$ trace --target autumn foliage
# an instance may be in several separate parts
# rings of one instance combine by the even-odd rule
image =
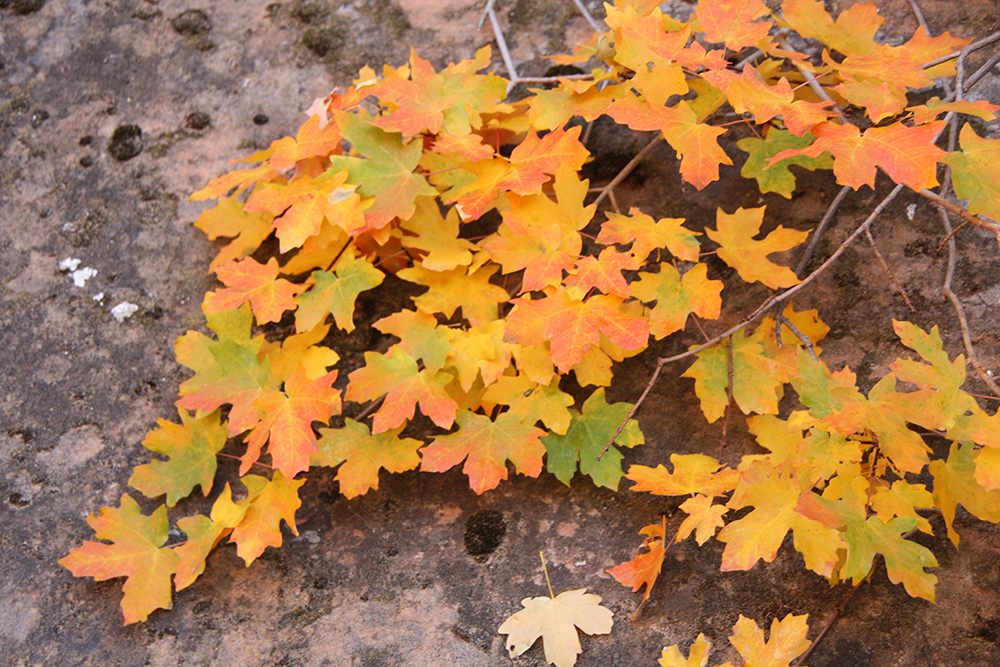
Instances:
[[[176,520],[187,541],[166,545],[167,507],[144,517],[130,496],[89,519],[101,543],[87,542],[60,562],[78,576],[126,577],[122,609],[129,624],[171,605],[171,581],[179,591],[201,574],[208,552],[228,537],[249,566],[268,546],[281,546],[281,521],[294,531],[300,490],[313,466],[336,466],[341,491],[348,499],[378,488],[380,470],[441,472],[460,466],[476,494],[495,488],[513,472],[533,477],[547,471],[568,485],[579,475],[612,490],[626,477],[633,491],[684,497],[680,527],[648,526],[644,551],[611,573],[647,598],[670,543],[686,539],[723,542],[722,570],[745,570],[774,558],[789,532],[808,569],[831,580],[865,580],[880,553],[890,579],[914,596],[934,601],[936,557],[911,535],[932,530],[922,511],[938,507],[957,546],[953,521],[959,504],[981,520],[1000,522],[1000,422],[965,392],[966,358],[946,353],[939,332],[895,321],[895,335],[910,351],[865,395],[850,368],[833,371],[822,360],[821,343],[828,330],[817,311],[797,311],[789,302],[691,356],[688,377],[709,423],[743,414],[761,450],[729,464],[705,454],[672,455],[659,466],[622,465],[630,449],[645,443],[631,404],[606,401],[617,363],[695,325],[720,333],[723,293],[744,282],[777,291],[798,286],[804,277],[771,257],[802,245],[811,232],[767,225],[767,207],[741,208],[721,202],[714,225],[699,230],[685,220],[597,209],[594,185],[579,176],[589,157],[581,124],[605,116],[635,131],[657,131],[676,152],[686,186],[700,189],[720,178],[720,167],[733,163],[718,141],[732,128],[713,121],[720,108],[744,115],[757,132],[736,145],[747,156],[741,173],[761,190],[791,197],[797,168],[830,170],[844,187],[872,186],[878,171],[916,192],[936,187],[945,164],[969,213],[1000,220],[1000,143],[964,125],[953,153],[936,144],[954,112],[991,119],[998,107],[959,99],[909,104],[905,93],[956,73],[951,56],[969,41],[920,31],[899,47],[874,41],[882,20],[871,5],[855,5],[833,20],[817,0],[787,0],[778,13],[755,1],[703,0],[687,24],[663,15],[653,1],[621,0],[606,10],[608,30],[558,61],[586,67],[587,77],[568,77],[517,102],[506,101],[507,80],[489,72],[490,50],[438,72],[416,54],[402,67],[362,71],[355,83],[318,102],[300,131],[245,159],[258,164],[217,178],[191,199],[218,201],[194,223],[212,239],[225,239],[211,267],[221,284],[203,299],[209,334],[191,331],[176,341],[177,360],[194,374],[180,386],[180,424],[162,421],[142,444],[166,458],[136,468],[131,487],[172,507],[196,488],[212,494],[217,454],[230,437],[240,442],[244,494],[225,486],[209,513]],[[360,368],[343,368],[328,334],[355,329],[355,299],[391,280],[416,292],[409,306],[370,325],[397,341],[384,351],[368,350]],[[786,654],[799,655],[806,625],[793,618],[772,626],[771,639],[796,625]],[[823,45],[817,59],[791,50],[778,28]],[[940,434],[952,442],[947,457],[936,458],[915,428]],[[701,664],[702,641],[686,659],[674,647],[664,651],[663,665]],[[763,633],[750,621],[736,628],[735,641],[763,644]],[[702,259],[711,251],[735,271],[725,284]],[[789,387],[798,395],[797,409],[782,417],[777,406]],[[419,414],[426,418],[420,438],[400,435]],[[278,322],[294,334],[266,337],[260,326]]]

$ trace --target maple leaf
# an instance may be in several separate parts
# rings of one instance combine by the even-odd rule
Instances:
[[[449,329],[438,325],[437,318],[421,311],[403,310],[376,321],[373,325],[378,331],[398,337],[401,341],[396,345],[415,359],[421,361],[428,372],[433,375],[442,368],[451,350],[451,338]]]
[[[734,511],[751,505],[755,508],[749,514],[728,524],[719,532],[717,539],[726,544],[722,559],[721,571],[748,570],[760,560],[773,562],[788,530],[793,530],[795,548],[804,556],[806,567],[829,578],[838,562],[837,550],[843,547],[843,542],[837,530],[797,511],[803,493],[798,478],[784,475],[766,462],[755,462],[741,472],[741,479],[727,506]]]
[[[511,406],[508,413],[516,415],[523,424],[534,425],[540,420],[551,433],[565,434],[571,424],[573,413],[568,408],[574,404],[573,397],[559,389],[556,382],[549,386],[535,382],[525,372],[516,376],[502,376],[488,387],[482,397],[484,402]]]
[[[835,22],[831,17],[820,0],[786,0],[782,5],[782,14],[778,24],[796,31],[803,37],[816,39],[844,54],[869,54],[877,47],[874,38],[883,20],[874,4],[867,3],[854,5],[842,12]]]
[[[657,340],[684,329],[689,315],[693,314],[706,319],[717,319],[721,312],[721,293],[724,283],[707,279],[707,264],[697,264],[681,277],[677,269],[671,264],[661,263],[659,273],[642,273],[639,280],[632,283],[630,289],[633,296],[644,302],[656,301],[649,318],[650,332]]]
[[[450,319],[458,308],[462,307],[462,316],[475,326],[482,326],[496,320],[498,316],[497,304],[509,300],[509,295],[501,286],[490,283],[490,279],[498,267],[489,265],[473,268],[459,267],[450,271],[430,271],[418,265],[399,271],[397,275],[402,279],[431,288],[425,293],[412,299],[419,310],[429,314],[441,313],[446,319]]]
[[[237,544],[237,553],[245,562],[248,567],[259,557],[268,546],[280,547],[282,543],[280,523],[283,519],[294,535],[298,535],[295,519],[295,512],[301,505],[301,501],[298,497],[298,490],[306,480],[287,480],[280,470],[276,470],[271,480],[255,475],[244,475],[241,480],[248,490],[247,509],[240,522],[232,531],[230,541]]]
[[[516,471],[530,477],[537,477],[542,468],[542,458],[546,449],[538,439],[546,432],[532,426],[521,423],[517,415],[509,412],[499,415],[495,421],[467,410],[460,410],[456,418],[459,428],[455,433],[435,437],[432,442],[421,450],[421,471],[443,472],[466,460],[462,470],[469,478],[470,486],[475,493],[480,494],[495,487],[508,477],[507,459],[514,463]]]
[[[745,178],[755,178],[761,193],[775,192],[790,200],[795,188],[795,176],[788,167],[795,165],[813,171],[819,169],[830,169],[833,165],[833,158],[825,153],[815,157],[799,155],[778,162],[769,162],[770,158],[786,150],[807,147],[813,142],[814,138],[811,134],[799,137],[786,130],[772,128],[764,139],[753,137],[747,137],[738,141],[737,146],[750,155],[741,170],[741,175]]]
[[[105,507],[88,518],[88,523],[94,530],[96,539],[111,541],[112,545],[88,540],[59,560],[59,564],[71,571],[75,577],[91,576],[98,582],[126,576],[121,604],[125,625],[146,620],[151,612],[159,608],[172,609],[171,576],[176,571],[179,559],[175,551],[161,546],[167,541],[168,522],[165,506],[160,506],[149,516],[143,515],[136,501],[125,493],[118,508]]]
[[[807,638],[808,628],[807,621],[808,615],[795,616],[789,613],[783,620],[772,619],[769,639],[765,642],[763,631],[754,621],[741,615],[734,627],[734,634],[730,636],[730,642],[744,659],[744,667],[788,667],[794,659],[803,653],[811,646]]]
[[[870,81],[847,81],[831,88],[853,106],[866,109],[869,117],[873,123],[878,123],[887,117],[894,116],[902,112],[907,105],[906,90],[885,81],[875,84]]]
[[[212,260],[209,267],[213,272],[220,266],[245,257],[256,251],[264,240],[273,232],[273,214],[267,211],[246,212],[243,204],[234,198],[221,197],[214,207],[204,210],[193,224],[207,235],[210,240],[215,240],[221,237],[231,237],[232,241],[222,249]]]
[[[627,216],[614,213],[607,213],[607,220],[602,226],[597,241],[606,245],[632,243],[631,250],[638,260],[645,261],[651,251],[658,248],[665,248],[679,260],[697,262],[700,245],[696,238],[699,234],[683,227],[684,219],[666,218],[654,222],[653,218],[633,207]]]
[[[763,352],[761,326],[754,334],[748,336],[745,330],[735,334],[729,339],[732,350],[731,355],[726,345],[718,344],[698,353],[696,361],[681,376],[695,379],[695,391],[707,420],[711,423],[723,416],[729,401],[730,357],[732,361],[732,397],[735,403],[744,413],[777,414],[777,404],[783,394],[782,379],[775,377]]]
[[[255,400],[254,404],[264,415],[259,423],[247,437],[247,451],[241,459],[240,474],[244,475],[258,458],[266,441],[272,461],[272,465],[290,479],[300,472],[309,470],[309,456],[317,450],[317,441],[312,426],[313,421],[327,423],[332,415],[339,414],[341,406],[340,392],[331,386],[337,376],[337,370],[310,380],[301,366],[298,371],[284,383],[284,391],[272,391]]]
[[[272,257],[265,266],[252,259],[252,257],[219,266],[215,271],[220,280],[227,285],[226,289],[208,293],[204,300],[203,309],[206,314],[236,309],[243,304],[249,302],[259,324],[279,321],[285,311],[296,307],[293,297],[304,290],[304,286],[294,284],[284,279],[277,278],[280,271],[277,259]]]
[[[944,519],[949,537],[957,547],[961,539],[953,527],[957,505],[961,504],[968,512],[980,519],[994,523],[1000,522],[1000,490],[986,490],[976,480],[976,452],[974,446],[970,444],[963,445],[952,443],[947,460],[935,460],[930,463],[929,470],[934,479],[932,494],[935,506],[940,508]]]
[[[676,538],[678,542],[684,540],[694,532],[696,536],[696,541],[700,547],[715,535],[716,531],[726,523],[722,517],[730,510],[725,506],[713,504],[713,499],[707,495],[697,494],[681,504],[678,508],[690,515],[684,519],[678,530]]]
[[[628,284],[621,271],[632,271],[638,269],[640,265],[636,255],[632,253],[622,253],[613,248],[606,248],[601,251],[599,257],[587,256],[578,260],[572,274],[563,279],[563,284],[568,287],[576,287],[588,293],[591,289],[597,289],[606,294],[611,294],[624,298],[630,297]]]
[[[754,22],[759,18],[769,13],[769,9],[757,0],[703,0],[699,4],[696,12],[698,23],[708,42],[723,43],[734,51],[740,51],[745,48],[757,46],[767,36],[772,25],[770,21]]]
[[[719,258],[735,269],[743,280],[749,283],[758,281],[774,290],[797,285],[800,281],[790,268],[780,266],[767,259],[767,255],[787,250],[800,244],[808,237],[808,232],[788,229],[780,225],[762,240],[754,240],[760,229],[766,207],[746,209],[740,207],[732,214],[728,214],[721,208],[717,208],[717,230],[706,229],[706,234],[720,245],[717,253]]]
[[[997,173],[996,165],[1000,162],[1000,140],[981,138],[970,124],[965,124],[960,132],[961,152],[949,153],[939,160],[951,167],[955,191],[958,196],[968,200],[969,211],[974,214],[983,214],[995,220],[1000,220],[1000,177]]]
[[[472,263],[472,251],[479,248],[475,244],[465,239],[459,238],[459,213],[453,208],[448,211],[447,217],[442,216],[437,201],[430,198],[418,198],[414,215],[400,225],[408,233],[400,238],[405,247],[423,251],[420,262],[423,267],[432,271],[452,270],[460,266],[467,266]]]
[[[450,330],[450,349],[445,366],[456,370],[459,383],[464,392],[469,392],[477,378],[481,377],[483,385],[488,387],[499,378],[510,364],[512,346],[502,340],[505,323],[503,320],[497,320],[483,327],[471,327],[466,330]]]
[[[176,403],[178,408],[197,411],[199,416],[213,411],[227,403],[232,405],[227,422],[228,436],[234,436],[254,426],[260,419],[261,413],[253,404],[254,400],[276,387],[271,377],[271,368],[269,359],[260,360],[258,356],[263,343],[263,335],[250,339],[252,316],[249,306],[243,305],[239,309],[206,314],[209,328],[217,334],[218,340],[214,341],[199,332],[191,331],[178,339],[175,346],[176,358],[179,363],[195,371],[195,376],[182,383],[179,389],[180,398]]]
[[[276,387],[279,382],[286,382],[296,374],[302,374],[311,381],[327,374],[329,368],[337,364],[341,357],[333,350],[318,344],[325,338],[330,328],[329,323],[323,323],[311,329],[290,335],[279,343],[265,342],[261,349],[261,353],[267,356],[271,363],[272,375],[271,380]]]
[[[419,371],[416,361],[397,344],[384,355],[369,351],[365,353],[365,366],[349,374],[350,381],[344,399],[359,402],[373,400],[385,395],[385,400],[373,419],[373,433],[378,434],[398,427],[414,416],[416,404],[420,403],[421,411],[439,426],[448,429],[454,422],[458,405],[446,392],[444,388],[453,378],[450,374],[443,372],[432,374],[425,369]]]
[[[437,74],[429,62],[418,56],[411,47],[409,66],[395,69],[385,65],[385,79],[374,87],[369,93],[378,97],[383,104],[388,103],[392,111],[372,119],[372,124],[387,131],[399,132],[406,136],[412,136],[425,131],[435,135],[440,131],[444,122],[444,112],[454,104],[458,96],[458,91],[446,91],[443,77]]]
[[[233,502],[228,482],[219,497],[213,505],[210,518],[202,515],[182,518],[177,521],[178,528],[183,531],[187,537],[186,541],[173,548],[179,559],[173,585],[179,591],[191,585],[204,570],[207,556],[243,519],[249,506],[247,501]]]
[[[270,167],[277,171],[284,171],[302,160],[315,157],[323,157],[340,152],[341,137],[338,124],[332,123],[321,123],[319,115],[310,115],[298,131],[295,138],[285,137],[274,142],[271,147],[273,152],[270,158]]]
[[[380,285],[384,278],[384,273],[373,267],[371,263],[363,257],[355,257],[350,251],[340,259],[333,273],[326,271],[316,271],[312,273],[313,286],[297,297],[296,326],[299,330],[307,331],[312,329],[325,319],[328,314],[332,314],[338,328],[349,333],[355,329],[353,318],[355,302],[359,294]]]
[[[662,526],[653,524],[644,527],[638,534],[646,536],[640,549],[646,548],[645,553],[638,553],[632,561],[622,563],[613,568],[605,570],[610,574],[622,585],[631,588],[633,592],[637,592],[645,585],[641,606],[649,597],[656,580],[661,570],[665,556],[666,543],[665,536],[665,515]]]
[[[898,396],[900,408],[909,408],[909,420],[932,429],[951,429],[960,416],[964,416],[974,403],[973,399],[960,390],[966,379],[966,363],[964,355],[960,355],[953,361],[949,361],[947,353],[943,350],[943,343],[936,325],[928,334],[912,323],[893,320],[893,326],[902,343],[917,352],[928,364],[899,358],[888,366],[899,380],[916,384],[921,390]]]
[[[614,102],[608,109],[608,115],[620,124],[624,124],[635,130],[660,130],[665,140],[677,151],[681,159],[680,171],[685,180],[700,190],[719,178],[719,165],[732,165],[732,161],[718,144],[717,137],[726,132],[724,128],[710,126],[700,122],[693,108],[685,101],[681,101],[674,107],[657,106],[642,102],[636,96],[627,96]]]
[[[727,467],[723,468],[716,459],[702,454],[683,455],[674,453],[669,456],[673,471],[669,471],[661,464],[654,468],[638,465],[631,465],[625,478],[637,483],[630,490],[636,492],[649,492],[655,495],[679,495],[704,494],[709,497],[719,496],[735,488],[739,478],[738,474],[734,469]]]
[[[433,196],[437,193],[427,182],[424,177],[413,173],[418,164],[422,151],[422,141],[404,143],[401,134],[387,132],[354,114],[338,112],[332,114],[342,129],[343,135],[365,159],[359,158],[335,156],[331,159],[331,169],[347,169],[349,173],[349,182],[358,185],[357,194],[363,198],[373,198],[371,205],[363,212],[370,229],[380,229],[395,218],[408,219],[414,211],[416,198],[423,196]]]
[[[238,190],[231,195],[234,197],[251,183],[266,180],[277,175],[275,170],[268,162],[264,163],[256,167],[231,172],[211,180],[205,187],[189,196],[188,201],[201,201],[221,197],[235,188]],[[262,161],[270,157],[271,150],[250,157],[255,157]]]
[[[507,338],[523,345],[539,345],[548,340],[550,344],[551,358],[560,372],[566,372],[583,358],[584,353],[599,340],[602,333],[624,350],[638,350],[648,344],[649,326],[646,320],[622,312],[620,298],[608,295],[595,295],[584,301],[574,299],[562,290],[544,299],[536,300],[521,298],[510,300],[516,307],[507,318]]]
[[[542,438],[547,454],[546,469],[569,487],[578,465],[581,473],[589,476],[596,485],[617,490],[622,475],[621,460],[625,457],[617,447],[632,447],[643,444],[645,440],[636,420],[630,419],[615,441],[617,445],[603,451],[633,406],[627,402],[607,404],[603,387],[593,392],[584,404],[581,412],[575,415],[565,434],[550,434]]]
[[[583,81],[562,79],[557,87],[551,90],[539,89],[531,89],[532,96],[529,100],[528,117],[533,127],[543,130],[553,130],[563,127],[571,117],[578,116],[589,122],[595,120],[604,114],[608,106],[615,100],[623,96],[627,91],[623,86],[613,85],[599,86],[596,81]]]
[[[702,632],[698,636],[692,645],[688,657],[684,658],[677,644],[664,648],[658,662],[661,667],[707,667],[711,643]]]
[[[227,431],[219,422],[219,415],[216,411],[198,418],[184,410],[180,410],[181,425],[161,419],[156,421],[160,429],[149,432],[142,444],[149,450],[169,457],[169,461],[155,461],[135,467],[128,484],[150,498],[165,494],[167,507],[173,507],[179,499],[186,497],[192,492],[195,485],[201,485],[203,495],[207,496],[211,490],[217,466],[216,455],[225,445]]]
[[[943,102],[937,97],[933,97],[924,104],[909,107],[905,110],[911,114],[914,125],[921,125],[936,119],[941,114],[953,111],[960,113],[977,117],[988,122],[993,122],[1000,107],[983,100],[970,101],[962,100],[951,102]],[[967,148],[963,145],[963,154],[967,154],[971,147]],[[967,125],[962,127],[964,132],[966,127],[972,127]],[[974,134],[974,130],[969,130]]]
[[[378,490],[380,468],[394,474],[416,468],[421,462],[417,450],[425,443],[411,438],[398,438],[403,427],[372,435],[367,426],[348,418],[341,429],[322,429],[317,451],[310,458],[310,465],[340,467],[335,478],[340,484],[340,491],[348,500],[373,489]]]
[[[546,661],[559,667],[572,667],[582,650],[576,628],[588,635],[610,634],[613,624],[613,612],[599,605],[602,599],[596,595],[586,593],[586,588],[562,592],[556,597],[525,598],[521,603],[524,608],[505,620],[499,628],[498,633],[508,635],[507,648],[512,657],[517,657],[533,645],[538,638],[542,638]]]
[[[857,127],[829,122],[819,123],[810,130],[816,139],[810,147],[783,150],[768,161],[772,164],[797,155],[815,157],[828,150],[834,157],[834,173],[839,184],[849,186],[856,190],[863,184],[873,188],[877,167],[882,167],[894,181],[908,186],[917,191],[937,185],[936,162],[947,154],[932,143],[944,128],[943,121],[936,121],[916,127],[909,127],[898,123],[882,127],[870,127],[862,134]]]

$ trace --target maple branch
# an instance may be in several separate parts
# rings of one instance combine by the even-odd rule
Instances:
[[[662,139],[662,135],[657,133],[657,136],[644,147],[615,177],[608,185],[601,189],[597,199],[592,203],[597,206],[605,197],[609,196],[611,190],[623,181],[659,143]]]
[[[734,372],[733,349],[733,341],[731,336],[728,340],[728,363],[727,376],[728,380],[727,389],[727,404],[725,408],[718,460],[721,461],[726,443],[728,431],[729,418],[733,407],[733,380]]]
[[[851,591],[840,604],[835,609],[833,615],[827,623],[803,654],[798,658],[794,664],[796,667],[802,665],[811,653],[839,618],[845,611],[847,606],[859,589],[862,582],[857,585],[853,586]]]
[[[813,232],[808,245],[803,254],[795,271],[796,276],[801,279],[804,270],[827,227],[834,217],[840,205],[848,193],[852,191],[851,186],[844,186],[838,193],[828,208],[820,222]]]
[[[906,304],[912,312],[917,312],[901,284],[896,280],[887,263],[880,252],[869,229],[865,231],[866,236],[875,255],[887,275],[892,283],[901,294]]]
[[[935,204],[935,205],[945,209],[953,213],[961,218],[965,221],[979,228],[992,233],[997,236],[998,244],[1000,246],[1000,224],[992,222],[971,214],[964,208],[957,204],[927,189],[924,189],[916,192],[919,194]]]
[[[818,362],[818,358],[815,352],[813,343],[809,337],[803,333],[786,317],[778,309],[776,312],[776,337],[779,348],[781,346],[781,327],[785,326],[802,342],[804,347],[814,361]]]
[[[918,23],[924,30],[926,35],[931,36],[932,32],[926,21],[922,11],[916,0],[909,0],[909,3]]]
[[[876,207],[868,217],[837,249],[827,260],[801,282],[782,293],[770,297],[740,322],[707,342],[693,347],[683,353],[658,359],[656,369],[646,387],[604,449],[605,453],[624,429],[629,420],[633,418],[655,383],[663,366],[670,363],[686,359],[720,342],[745,328],[772,307],[786,300],[810,283],[834,263],[846,250],[880,215],[888,205],[906,186],[898,184]]]
[[[574,3],[583,16],[595,33],[599,33],[604,32],[607,28],[603,28],[594,18],[581,0],[573,0]]]

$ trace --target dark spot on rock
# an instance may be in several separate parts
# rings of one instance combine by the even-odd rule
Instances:
[[[135,157],[142,151],[143,145],[142,130],[136,125],[127,124],[117,127],[113,133],[108,145],[108,152],[118,161],[123,162]]]
[[[163,310],[158,304],[152,308],[146,311],[144,314],[145,317],[150,319],[157,320],[161,319],[163,315]]]
[[[329,585],[329,580],[325,577],[317,577],[313,583],[313,587],[318,590],[323,590],[327,589]]]
[[[30,124],[32,128],[36,129],[46,120],[50,117],[48,111],[44,109],[38,109],[33,112],[31,117]]]
[[[89,156],[85,156],[80,158],[79,162],[80,166],[85,167],[89,167],[93,165],[94,161],[93,157]]]
[[[172,27],[179,33],[188,37],[194,37],[206,34],[211,30],[212,26],[210,21],[207,16],[203,11],[195,9],[190,9],[183,12],[171,21]]]
[[[344,29],[337,21],[327,21],[322,23],[310,26],[302,33],[302,44],[318,57],[322,58],[337,53],[346,40],[346,35]]]
[[[261,126],[266,124],[269,122],[269,118],[266,114],[259,113],[252,118],[252,122],[256,125]]]
[[[4,2],[0,3],[0,7],[9,8],[14,15],[27,15],[38,11],[45,5],[45,0],[7,0]]]
[[[464,542],[468,554],[472,556],[483,556],[493,553],[499,546],[506,533],[507,527],[502,514],[495,510],[482,510],[472,515],[467,521]]]
[[[117,103],[113,102],[106,107],[105,112],[108,115],[115,115],[117,112]]]
[[[210,609],[212,605],[212,600],[202,600],[194,605],[192,610],[194,614],[200,615],[207,613]]]
[[[29,100],[22,98],[11,100],[10,105],[11,111],[18,114],[27,112],[31,106]]]
[[[10,495],[8,499],[9,504],[15,507],[22,508],[28,506],[31,502],[25,498],[19,493],[14,492]]]
[[[386,556],[389,557],[394,557],[398,555],[399,554],[399,550],[395,547],[391,547],[386,550]]]
[[[79,145],[82,147],[91,145],[93,141],[93,137],[89,135],[85,135],[79,139]]]
[[[211,119],[208,113],[200,111],[196,111],[191,113],[186,117],[185,124],[189,129],[196,130],[202,130],[208,127],[211,123]]]
[[[139,4],[133,12],[130,17],[145,21],[151,20],[162,15],[162,11],[152,2],[145,0]]]

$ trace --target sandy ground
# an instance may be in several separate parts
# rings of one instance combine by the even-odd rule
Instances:
[[[268,3],[262,0],[3,0],[0,8],[0,490],[0,665],[337,665],[543,665],[539,646],[512,663],[496,630],[524,598],[545,593],[537,553],[545,551],[555,589],[589,587],[616,613],[611,636],[585,640],[579,665],[653,665],[661,647],[705,633],[722,645],[740,612],[763,624],[789,613],[810,613],[816,631],[848,593],[803,570],[800,557],[786,546],[776,561],[744,573],[718,573],[720,544],[672,548],[656,590],[634,624],[628,621],[639,599],[603,572],[634,554],[638,529],[665,513],[674,526],[677,501],[596,489],[580,480],[568,489],[552,478],[518,479],[475,497],[460,474],[385,476],[380,490],[346,502],[329,472],[311,472],[298,515],[299,533],[246,569],[231,547],[217,548],[203,577],[145,624],[121,627],[120,583],[75,579],[55,562],[92,533],[84,519],[102,505],[117,505],[132,469],[149,458],[139,443],[158,418],[173,418],[177,385],[188,376],[173,360],[172,342],[187,329],[204,327],[198,306],[213,279],[205,273],[214,248],[190,224],[201,209],[185,197],[231,167],[228,163],[296,130],[310,104],[365,64],[402,63],[412,45],[437,66],[470,56],[493,36],[475,27],[483,6],[466,0]],[[996,665],[1000,626],[1000,531],[960,515],[961,550],[950,546],[939,517],[932,517],[936,537],[916,537],[939,557],[938,606],[910,598],[878,569],[808,662],[814,667],[884,665]],[[957,323],[939,295],[942,259],[935,251],[941,235],[934,211],[914,195],[904,195],[874,231],[919,312],[910,314],[866,246],[858,246],[796,306],[818,309],[833,328],[826,350],[831,365],[850,363],[871,386],[901,349],[888,335],[892,317],[939,325],[952,356],[962,350]],[[759,206],[759,194],[731,168],[721,181],[680,201],[676,160],[664,147],[618,190],[619,204],[705,223],[720,203]],[[638,415],[648,443],[627,456],[627,463],[659,463],[671,452],[717,451],[719,426],[706,426],[680,368],[668,370]],[[522,74],[544,73],[542,56],[564,49],[588,30],[568,1],[520,0],[498,5]],[[1000,273],[995,244],[970,230],[961,235],[960,287],[984,364],[1000,370],[997,320]],[[933,29],[974,38],[1000,29],[1000,13],[992,0],[920,0]],[[793,200],[764,197],[777,222],[796,228],[814,224],[838,189],[828,176],[804,178]],[[657,355],[679,350],[692,341],[672,339],[628,363],[608,398],[634,401]],[[828,253],[880,198],[883,185],[851,197],[825,249]],[[910,35],[917,26],[907,0],[883,0],[887,39]],[[612,134],[595,137],[595,150],[612,162],[622,152]],[[754,446],[745,431],[734,433],[726,456],[734,460]],[[1000,103],[1000,83],[994,73],[977,92]]]

